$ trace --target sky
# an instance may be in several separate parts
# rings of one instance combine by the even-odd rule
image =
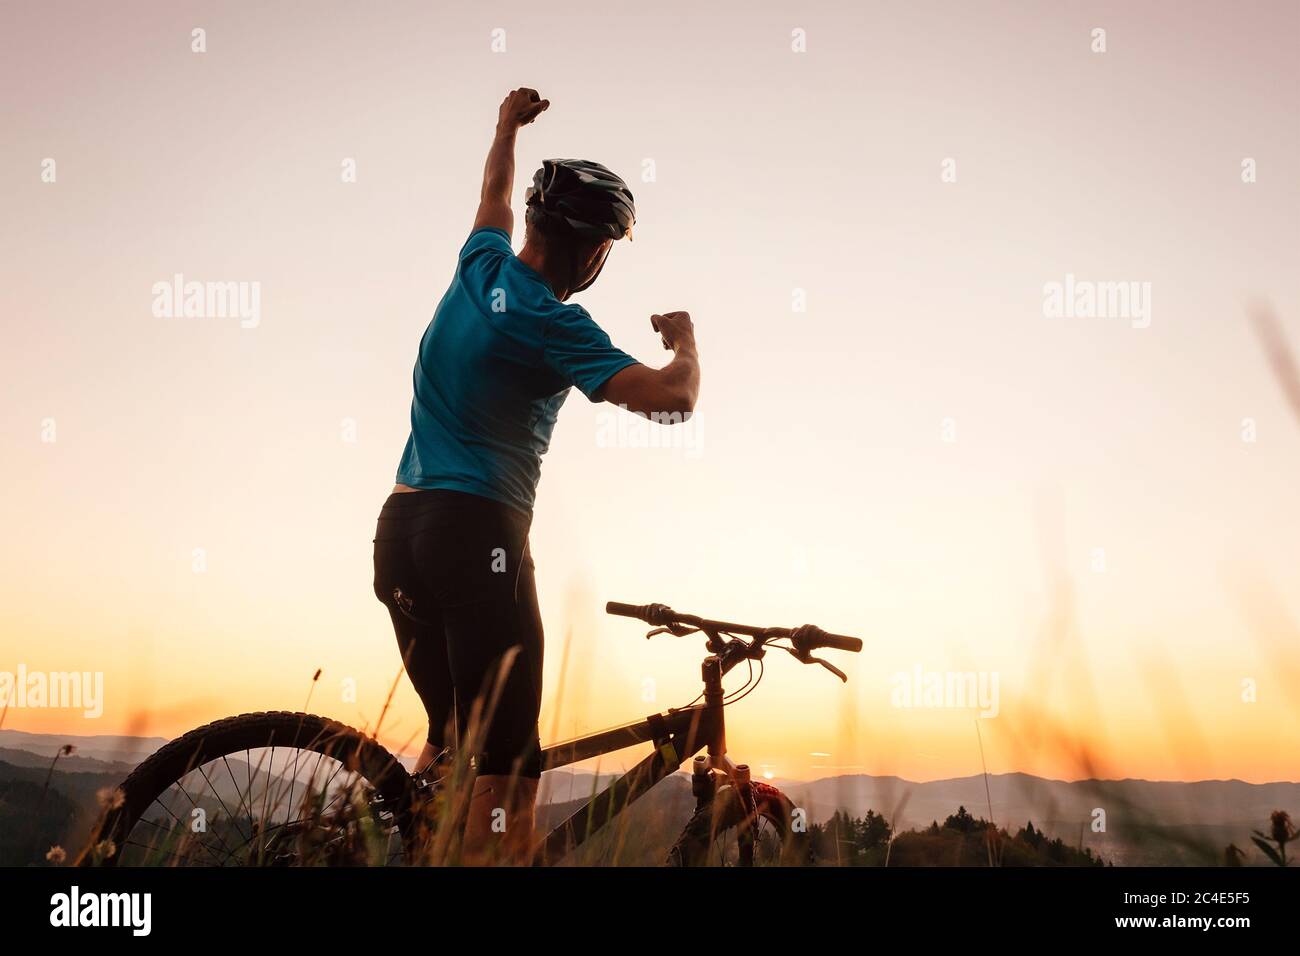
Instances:
[[[10,706],[4,728],[66,734],[173,734],[232,712],[310,708],[379,733],[396,750],[423,734],[421,705],[405,680],[386,613],[371,592],[371,537],[406,438],[414,354],[472,222],[498,104],[512,87],[533,86],[553,105],[519,136],[515,203],[542,158],[571,155],[603,161],[630,181],[639,208],[634,242],[617,244],[597,285],[577,298],[622,348],[651,364],[665,361],[649,314],[686,308],[696,324],[704,381],[696,422],[670,434],[570,395],[543,467],[532,538],[547,639],[543,742],[643,717],[696,697],[702,645],[602,614],[605,600],[667,603],[682,611],[770,626],[809,622],[865,639],[863,655],[831,655],[850,681],[770,655],[763,685],[726,714],[732,755],[781,778],[864,772],[924,780],[1014,770],[1061,778],[1300,780],[1296,640],[1300,632],[1300,430],[1247,318],[1263,302],[1300,349],[1299,7],[1291,3],[677,3],[569,13],[548,5],[53,2],[0,8],[0,256],[3,260],[0,437],[6,493],[0,496],[0,671],[102,673],[103,712]],[[257,316],[159,316],[155,285],[184,280],[257,284]],[[997,715],[962,706],[897,706],[902,675],[997,674]],[[1050,314],[1050,284],[1111,282],[1136,294],[1121,315]]]

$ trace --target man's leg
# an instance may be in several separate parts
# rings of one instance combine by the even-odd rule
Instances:
[[[457,608],[444,608],[449,654],[455,686],[476,688],[477,696],[457,693],[457,708],[462,737],[473,749],[479,766],[468,809],[462,852],[465,862],[529,862],[533,849],[536,795],[541,766],[537,721],[540,712],[543,636],[531,558],[526,553],[511,587],[491,600]]]
[[[528,865],[532,859],[535,835],[535,808],[538,785],[538,779],[511,775],[486,774],[476,777],[468,810],[462,848],[463,862],[473,865],[497,862],[515,865]]]
[[[405,670],[425,708],[429,723],[426,740],[415,764],[415,772],[421,772],[440,754],[451,739],[454,689],[448,658],[445,628],[441,613],[436,604],[423,596],[423,590],[411,583],[419,579],[419,571],[414,567],[407,539],[376,541],[375,554],[375,594],[389,611]]]

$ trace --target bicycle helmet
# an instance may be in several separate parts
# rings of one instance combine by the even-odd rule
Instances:
[[[613,239],[630,238],[635,217],[634,199],[625,181],[603,165],[592,161],[569,159],[547,159],[536,173],[525,197],[529,221],[545,226],[551,224],[566,228],[577,237],[595,239]]]

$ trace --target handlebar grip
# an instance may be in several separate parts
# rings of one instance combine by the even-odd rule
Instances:
[[[665,605],[655,603],[639,606],[626,604],[619,602],[607,602],[606,609],[607,614],[630,617],[635,618],[647,623],[658,626],[668,625],[675,622],[678,616],[672,609]]]
[[[857,638],[829,633],[814,625],[807,625],[794,629],[790,636],[795,647],[805,652],[822,648],[836,649],[855,653],[863,650],[863,641]]]
[[[856,653],[861,651],[864,645],[862,639],[828,633],[818,642],[820,646]]]
[[[644,619],[645,606],[636,606],[619,602],[615,602],[611,601],[606,603],[606,613],[612,615],[623,616],[641,619]]]

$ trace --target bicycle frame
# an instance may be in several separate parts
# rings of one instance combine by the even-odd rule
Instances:
[[[735,769],[726,752],[722,675],[738,661],[729,660],[726,664],[716,655],[706,658],[701,668],[705,686],[704,703],[651,716],[644,720],[555,744],[542,750],[543,770],[550,770],[643,743],[652,743],[653,752],[591,799],[548,833],[542,846],[540,863],[550,865],[569,853],[661,780],[675,772],[702,749],[706,750],[708,767],[734,779]]]

